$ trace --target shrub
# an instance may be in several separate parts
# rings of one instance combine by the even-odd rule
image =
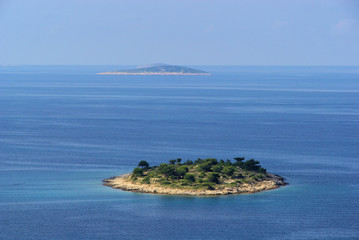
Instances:
[[[138,167],[136,167],[133,171],[133,173],[132,171],[133,176],[141,176],[143,173],[143,169]]]
[[[257,174],[256,177],[258,179],[263,179],[264,178],[262,174]]]
[[[202,178],[206,177],[205,171],[204,173],[203,171],[201,172],[200,173],[199,177]]]
[[[150,172],[147,172],[147,176],[152,177],[156,177],[157,176],[156,172],[152,171],[148,171]]]
[[[207,178],[209,182],[215,183],[219,183],[219,176],[220,178],[219,174],[215,173],[211,173],[207,176],[209,177]]]
[[[146,176],[148,177],[145,177],[142,181],[142,183],[146,184],[150,184],[150,177]]]
[[[175,176],[175,166],[173,165],[171,165],[163,163],[164,164],[161,164],[158,168],[158,172],[161,174],[165,175],[165,176],[168,180],[168,177],[173,176]]]
[[[204,163],[198,165],[200,166],[198,166],[200,170],[207,172],[211,171],[212,163],[210,162],[206,162]]]
[[[206,161],[200,158],[199,158],[193,162],[196,164],[200,164],[205,162]]]
[[[224,166],[218,165],[214,165],[213,167],[212,165],[212,170],[213,172],[217,172],[220,173],[222,171],[223,167]]]
[[[258,171],[258,172],[262,173],[266,173],[266,169],[265,169],[262,167],[260,167]]]
[[[176,169],[176,173],[179,178],[183,178],[188,171],[188,167],[184,166],[181,166]]]
[[[212,165],[214,165],[218,164],[218,163],[217,159],[213,158],[209,158],[207,159],[204,160]]]
[[[243,178],[245,177],[240,173],[235,177],[240,179]]]
[[[201,185],[208,190],[214,190],[215,189],[212,185],[208,183],[205,183]]]
[[[184,177],[184,179],[190,182],[195,182],[195,175],[193,174],[186,173]]]
[[[222,171],[222,173],[223,173],[229,176],[232,176],[235,171],[235,168],[232,166],[225,166]]]
[[[184,163],[187,165],[193,165],[193,161],[192,160],[188,160]]]

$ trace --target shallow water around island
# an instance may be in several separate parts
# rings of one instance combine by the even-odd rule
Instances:
[[[359,67],[199,67],[214,74],[210,76],[115,76],[97,75],[93,73],[117,69],[113,66],[43,67],[0,67],[0,239],[359,239]],[[129,172],[141,159],[155,165],[173,158],[194,159],[201,157],[231,158],[236,156],[258,159],[268,171],[285,177],[290,185],[274,190],[253,194],[213,197],[186,197],[155,195],[125,192],[102,186],[101,179]]]

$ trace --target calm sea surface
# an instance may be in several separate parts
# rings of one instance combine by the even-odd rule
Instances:
[[[0,67],[0,239],[227,239],[359,239],[359,68],[351,67],[200,67],[211,72],[213,76],[106,76],[93,73],[119,68],[114,66],[42,67]],[[246,195],[211,197],[181,197],[124,192],[102,186],[101,179],[129,172],[141,160],[147,160],[152,166],[173,158],[194,159],[201,157],[231,158],[237,156],[258,159],[266,169],[286,178],[290,185],[276,190]]]

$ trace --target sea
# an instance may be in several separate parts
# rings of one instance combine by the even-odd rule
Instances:
[[[197,66],[213,74],[209,76],[143,76],[97,75],[95,73],[125,68],[129,66],[0,66],[0,240],[52,239],[242,239],[359,239],[359,67],[298,66],[294,67],[232,66]],[[269,172],[283,176],[290,185],[273,190],[250,194],[208,197],[157,195],[121,191],[102,185],[102,179],[130,172],[142,159],[154,166],[174,158],[191,159],[203,158],[232,159],[239,156],[257,159]]]

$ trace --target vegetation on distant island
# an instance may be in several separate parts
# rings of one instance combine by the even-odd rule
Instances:
[[[158,166],[150,167],[147,161],[141,160],[137,167],[133,170],[130,178],[132,182],[142,184],[149,184],[160,185],[167,187],[182,189],[203,189],[207,190],[222,189],[225,187],[239,187],[243,184],[255,184],[259,182],[271,179],[273,175],[269,174],[264,168],[260,166],[259,162],[253,159],[246,160],[242,157],[235,157],[233,163],[230,159],[224,160],[218,160],[214,158],[201,159],[199,158],[194,161],[190,160],[184,161],[180,158],[171,160],[167,163],[163,163]]]
[[[166,73],[168,74],[189,75],[210,75],[208,72],[201,70],[183,66],[179,66],[164,64],[153,64],[151,65],[138,67],[133,69],[127,69],[110,72],[105,72],[106,75],[107,74],[122,74],[137,75],[156,74],[161,74],[165,75]],[[104,74],[105,73],[100,73],[100,74]]]
[[[131,69],[121,70],[121,72],[138,73],[143,72],[141,73],[148,72],[173,72],[192,73],[206,73],[205,71],[197,69],[187,67],[183,66],[178,66],[163,64],[161,65],[157,65],[145,67],[140,67],[135,69]]]

